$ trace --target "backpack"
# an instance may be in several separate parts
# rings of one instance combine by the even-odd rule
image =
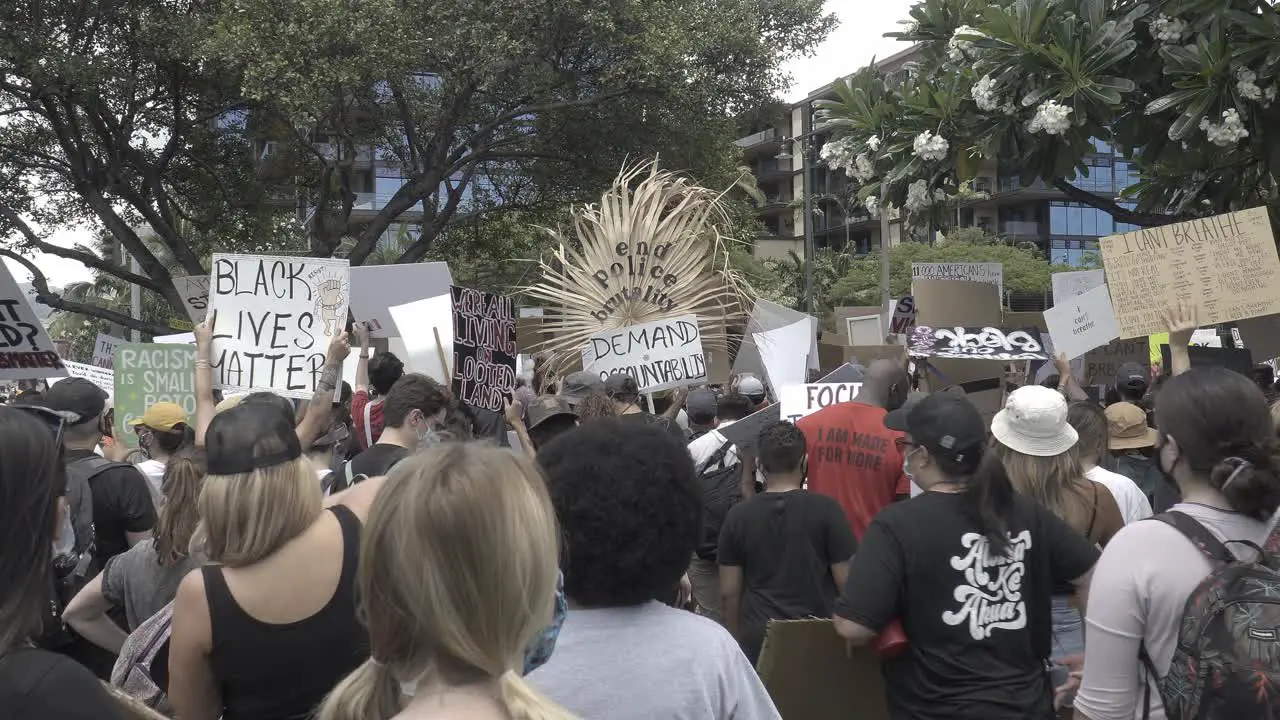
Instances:
[[[174,603],[172,601],[141,624],[130,634],[122,647],[111,674],[111,685],[146,706],[164,713],[168,713],[166,697],[168,653],[172,622]]]
[[[349,459],[343,465],[341,474],[335,471],[328,473],[322,481],[323,494],[327,497],[345,490],[358,483],[367,479],[366,474],[353,474],[352,463]]]
[[[696,550],[697,557],[704,560],[715,561],[720,532],[730,508],[742,498],[739,483],[740,463],[726,464],[725,460],[728,452],[733,446],[732,441],[725,441],[720,447],[700,468],[697,481],[703,500],[703,513],[700,540]]]
[[[1155,517],[1177,529],[1209,559],[1213,569],[1188,597],[1179,626],[1177,645],[1167,676],[1160,678],[1145,647],[1140,649],[1140,659],[1157,683],[1168,720],[1215,720],[1280,717],[1280,553],[1280,532],[1273,528],[1264,548],[1257,548],[1258,560],[1243,563],[1228,551],[1225,545],[1195,519],[1181,512],[1167,512]],[[1144,718],[1150,715],[1150,683],[1144,697]]]

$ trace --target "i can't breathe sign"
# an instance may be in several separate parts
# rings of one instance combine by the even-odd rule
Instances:
[[[592,335],[583,351],[583,366],[586,371],[599,374],[602,379],[619,372],[634,376],[641,391],[648,392],[706,382],[707,368],[697,316],[690,314],[672,318],[603,331]]]

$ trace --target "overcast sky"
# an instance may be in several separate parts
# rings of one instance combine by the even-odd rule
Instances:
[[[905,47],[893,40],[882,37],[883,33],[898,30],[898,21],[907,18],[907,13],[914,0],[826,0],[827,10],[837,14],[840,24],[812,57],[800,59],[788,64],[786,69],[793,77],[793,85],[785,99],[794,102],[835,79],[849,74],[866,64],[874,57],[884,58]],[[40,253],[33,259],[54,286],[62,286],[68,283],[89,280],[90,274],[80,263]],[[90,233],[84,229],[64,229],[53,236],[53,243],[68,247],[89,241]],[[5,260],[18,282],[28,282],[30,275],[22,266],[6,258]]]

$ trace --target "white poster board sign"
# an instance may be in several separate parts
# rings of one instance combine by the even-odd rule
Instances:
[[[999,290],[999,296],[1003,303],[1003,263],[980,263],[949,262],[945,263],[912,263],[913,295],[914,293],[914,281],[922,279],[956,280],[986,283],[996,285]]]
[[[883,345],[885,336],[882,325],[883,316],[877,315],[854,317],[846,318],[847,335],[850,339],[849,344],[855,346]]]
[[[159,336],[154,336],[152,342],[156,344],[196,344],[194,333],[188,333],[182,333]]]
[[[0,262],[0,380],[40,379],[67,376],[67,370],[42,324],[14,279],[5,263]]]
[[[1051,276],[1054,304],[1061,303],[1105,284],[1105,271],[1101,269],[1096,270],[1074,271],[1054,273]]]
[[[173,278],[175,288],[182,300],[185,309],[193,323],[198,324],[203,322],[207,313],[209,301],[209,277],[203,276],[180,276]]]
[[[1194,331],[1190,339],[1189,344],[1195,346],[1212,347],[1219,348],[1223,347],[1222,340],[1217,331],[1212,328],[1201,328]]]
[[[758,350],[765,373],[776,396],[777,389],[785,386],[804,384],[807,379],[807,366],[806,355],[797,350],[808,345],[812,331],[811,318],[806,316],[801,320],[774,330],[752,333],[753,342]]]
[[[97,337],[94,348],[94,354],[92,360],[92,364],[100,368],[113,368],[113,361],[116,349],[119,345],[124,344],[126,340],[108,335],[99,333]]]
[[[603,380],[613,373],[625,373],[635,378],[641,391],[649,392],[707,382],[707,366],[697,316],[691,314],[594,333],[583,348],[583,369],[597,375]]]
[[[351,267],[351,295],[350,308],[355,321],[370,323],[371,337],[388,338],[400,335],[390,309],[425,299],[449,294],[453,283],[450,270],[446,262],[361,266]]]
[[[1104,345],[1119,337],[1119,329],[1115,317],[1108,288],[1102,285],[1058,304],[1044,312],[1045,322],[1056,353],[1065,353],[1068,359],[1080,358],[1088,351]]]
[[[452,371],[449,363],[453,356],[453,345],[454,335],[452,294],[447,286],[443,294],[388,308],[392,321],[393,337],[398,336],[404,347],[404,355],[397,352],[395,343],[389,343],[389,347],[406,365],[406,371],[422,373],[446,386],[452,386]]]
[[[323,372],[327,350],[332,339],[343,332],[347,317],[349,291],[349,267],[346,260],[302,257],[214,254],[210,286],[210,309],[217,311],[212,333],[212,368],[215,386],[228,390],[267,390],[292,398],[311,398]]]
[[[779,393],[780,419],[793,423],[806,416],[832,405],[852,401],[856,398],[862,384],[858,381],[848,383],[818,383],[784,386]]]
[[[69,377],[82,378],[88,380],[108,394],[109,398],[114,398],[114,370],[87,364],[63,361]],[[51,386],[67,377],[58,377],[47,380]]]

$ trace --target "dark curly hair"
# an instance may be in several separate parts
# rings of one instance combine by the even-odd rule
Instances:
[[[546,474],[551,497],[564,535],[564,569],[566,595],[585,607],[618,607],[639,605],[670,591],[684,574],[701,533],[702,500],[695,481],[695,470],[687,449],[661,428],[604,417],[558,436],[538,452],[537,459]]]
[[[367,368],[371,386],[378,395],[387,395],[396,382],[404,375],[404,364],[396,355],[390,352],[378,352],[369,360]]]

